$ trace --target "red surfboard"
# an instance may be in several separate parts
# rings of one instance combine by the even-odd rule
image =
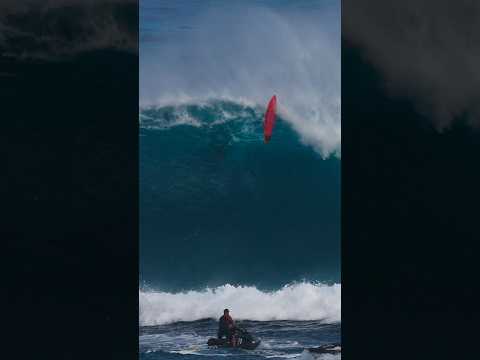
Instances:
[[[265,112],[264,129],[264,138],[265,144],[269,142],[272,135],[272,133],[275,121],[276,105],[276,96],[274,95],[270,100],[268,104],[266,114]]]

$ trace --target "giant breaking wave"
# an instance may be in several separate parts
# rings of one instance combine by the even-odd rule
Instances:
[[[269,292],[260,290],[252,286],[234,286],[228,284],[214,288],[207,288],[202,291],[190,291],[175,293],[140,289],[139,294],[139,320],[140,326],[158,325],[182,321],[193,321],[208,318],[218,318],[222,311],[226,307],[230,308],[235,318],[241,320],[269,321],[276,320],[322,320],[328,323],[341,322],[341,284],[326,285],[326,284],[302,282],[302,283],[289,284],[278,290]]]
[[[142,109],[190,104],[199,104],[210,101],[227,101],[264,107],[273,93],[278,96],[278,112],[298,133],[303,143],[311,146],[324,157],[334,154],[340,155],[341,126],[340,121],[340,23],[338,14],[310,12],[285,13],[249,4],[243,4],[237,8],[228,7],[199,12],[191,21],[188,30],[176,33],[152,45],[141,43],[140,52],[140,105]]]

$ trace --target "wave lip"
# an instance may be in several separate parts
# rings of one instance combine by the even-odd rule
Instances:
[[[233,101],[229,99],[211,99],[207,101],[176,103],[168,104],[161,106],[142,106],[139,116],[139,124],[141,129],[164,130],[168,130],[176,126],[211,127],[217,125],[222,125],[229,122],[236,122],[248,126],[253,123],[259,127],[263,124],[262,113],[259,106],[246,103],[239,101]]]
[[[277,320],[322,320],[326,323],[336,323],[341,321],[341,284],[329,284],[301,282],[287,285],[275,291],[262,291],[253,286],[236,286],[227,284],[214,288],[207,288],[201,291],[190,291],[174,293],[159,291],[139,290],[139,326],[148,326],[165,324],[180,321],[194,321],[207,318],[218,318],[224,308],[229,308],[234,318],[240,320],[272,321]]]
[[[338,4],[332,5],[332,11],[322,11],[318,12],[300,11],[293,13],[242,2],[235,9],[216,7],[199,13],[189,20],[193,30],[183,33],[182,37],[160,42],[154,47],[140,43],[140,107],[153,106],[163,106],[170,103],[202,103],[214,99],[234,99],[260,106],[264,109],[271,96],[275,94],[278,99],[278,114],[298,132],[303,143],[312,147],[324,158],[334,155],[340,157],[341,146],[341,66],[340,9]]]

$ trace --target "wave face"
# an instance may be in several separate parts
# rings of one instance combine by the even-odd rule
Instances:
[[[277,94],[279,114],[299,135],[300,140],[313,148],[325,158],[334,153],[339,157],[341,136],[340,115],[340,8],[337,2],[322,2],[300,1],[296,2],[246,1],[224,4],[214,1],[183,4],[179,2],[174,6],[159,9],[145,0],[141,9],[140,54],[140,104],[142,108],[149,107],[200,103],[211,100],[220,100],[247,103],[264,107],[273,94]]]
[[[219,286],[228,283],[238,285],[254,285],[259,288],[272,290],[294,281],[308,280],[334,283],[340,281],[340,160],[334,156],[323,160],[316,151],[302,142],[298,134],[281,115],[278,119],[271,142],[267,145],[263,144],[262,119],[264,109],[242,103],[222,101],[146,108],[140,113],[140,280],[158,289],[173,291]]]
[[[340,316],[341,288],[339,284],[330,285],[307,283],[298,283],[285,286],[278,290],[270,292],[262,291],[252,286],[239,286],[225,285],[214,288],[207,288],[201,291],[192,291],[176,293],[143,290],[139,290],[140,316],[139,322],[141,326],[161,325],[181,321],[194,321],[209,318],[217,319],[225,307],[232,309],[232,315],[239,320],[273,321],[278,320],[322,320],[326,323],[333,323],[340,322]]]

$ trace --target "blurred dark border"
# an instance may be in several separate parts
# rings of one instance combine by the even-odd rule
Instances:
[[[468,120],[469,109],[452,118],[448,128],[438,129],[435,114],[418,107],[424,99],[413,89],[424,85],[429,88],[428,77],[421,74],[408,81],[402,75],[406,61],[413,67],[416,61],[410,56],[421,56],[424,52],[404,46],[405,53],[396,60],[389,52],[392,44],[374,44],[376,50],[370,53],[368,36],[360,41],[353,32],[367,18],[383,35],[394,31],[395,26],[382,18],[390,10],[389,3],[344,1],[342,12],[342,315],[342,358],[347,359],[448,359],[475,358],[473,347],[478,332],[475,327],[478,305],[474,296],[478,284],[477,273],[479,231],[478,227],[480,130]],[[395,16],[402,33],[410,29],[408,21],[398,12]],[[437,3],[431,2],[432,12],[418,13],[420,23],[428,23]],[[456,69],[447,68],[443,75],[456,84]],[[416,13],[418,3],[407,1],[401,4]],[[433,68],[444,60],[441,52],[431,64]],[[439,39],[443,36],[440,26],[432,32]],[[429,1],[420,1],[423,9],[428,10]],[[363,18],[359,21],[357,13],[360,8]],[[385,59],[391,62],[385,72]],[[431,88],[443,96],[442,89]],[[390,90],[403,87],[404,92]],[[453,30],[445,26],[446,33]],[[370,34],[375,41],[378,35]],[[461,3],[452,3],[453,8]],[[448,48],[442,53],[447,56]]]
[[[16,358],[85,359],[135,359],[138,355],[138,37],[138,3],[131,1],[108,1],[92,2],[66,1],[46,2],[32,1],[19,4],[14,2],[2,4],[0,54],[1,145],[6,156],[2,178],[2,245],[5,305],[3,352]]]

